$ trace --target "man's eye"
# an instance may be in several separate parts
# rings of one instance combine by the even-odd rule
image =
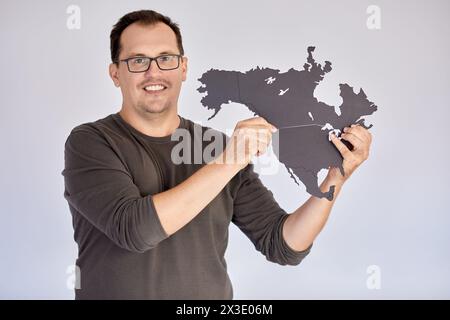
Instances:
[[[143,64],[145,63],[145,59],[141,58],[136,58],[132,60],[132,63],[135,64]]]
[[[171,60],[172,58],[172,56],[161,56],[160,58],[159,56],[159,61],[162,62],[167,62]]]

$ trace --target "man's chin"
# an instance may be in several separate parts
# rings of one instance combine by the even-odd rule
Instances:
[[[155,114],[159,114],[164,112],[168,109],[164,108],[147,108],[145,111],[148,113]]]
[[[145,113],[155,114],[159,114],[164,112],[168,110],[169,109],[167,106],[149,105],[143,105],[145,106],[141,106],[139,109]]]

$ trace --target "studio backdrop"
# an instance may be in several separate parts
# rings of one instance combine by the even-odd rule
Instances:
[[[302,70],[308,56],[308,47],[314,46],[314,60],[323,66],[330,60],[332,68],[314,90],[314,98],[331,106],[340,106],[340,84],[348,84],[356,94],[362,87],[369,100],[376,104],[378,110],[366,119],[374,138],[370,157],[344,185],[325,228],[316,240],[309,256],[299,266],[281,266],[267,261],[238,228],[232,225],[226,257],[236,299],[345,299],[450,298],[450,278],[449,131],[447,126],[450,118],[450,23],[448,17],[450,1],[365,1],[355,0],[333,1],[177,1],[47,1],[2,1],[0,5],[1,161],[0,198],[0,299],[73,299],[76,247],[69,208],[63,194],[64,143],[72,128],[82,123],[94,121],[121,110],[121,94],[108,76],[108,66],[110,62],[109,34],[114,23],[127,12],[142,9],[152,9],[167,15],[180,25],[186,55],[189,59],[188,78],[183,84],[178,107],[179,114],[198,123],[229,133],[238,121],[255,116],[245,105],[235,102],[228,103],[212,118],[214,111],[200,103],[205,94],[196,90],[203,84],[198,80],[210,69],[230,70],[245,72],[257,67],[266,67],[285,72],[290,69]],[[290,213],[310,197],[302,183],[297,185],[286,168],[281,164],[276,174],[260,172],[261,179],[283,209]]]

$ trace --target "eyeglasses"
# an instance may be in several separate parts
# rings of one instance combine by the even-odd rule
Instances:
[[[170,54],[168,55],[162,55],[154,58],[142,56],[132,57],[125,59],[119,60],[119,62],[126,62],[129,72],[136,73],[146,72],[150,67],[152,61],[155,60],[157,65],[159,69],[164,71],[178,69],[181,55]]]

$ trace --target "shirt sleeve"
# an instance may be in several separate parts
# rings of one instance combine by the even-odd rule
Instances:
[[[297,265],[309,254],[312,244],[305,251],[295,251],[286,243],[282,234],[283,224],[289,215],[281,208],[275,200],[271,191],[264,186],[259,178],[258,174],[254,171],[253,164],[250,164],[240,172],[241,178],[240,184],[235,195],[233,216],[232,221],[252,242],[257,250],[264,254],[267,260],[282,265]]]
[[[117,154],[102,135],[93,128],[83,125],[73,129],[65,143],[65,167],[62,173],[64,177],[65,188],[64,195],[72,210],[76,210],[80,214],[118,246],[133,252],[143,252],[154,247],[168,236],[165,232],[157,215],[151,195],[141,196],[139,189],[134,183],[132,177]]]

